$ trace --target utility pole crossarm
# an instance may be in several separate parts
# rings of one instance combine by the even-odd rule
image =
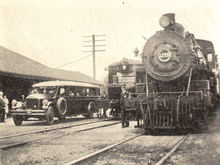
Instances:
[[[83,36],[83,38],[89,37],[91,38],[92,36],[92,40],[82,41],[83,42],[91,42],[94,44],[90,45],[83,45],[83,47],[93,47],[93,50],[91,51],[82,51],[85,52],[93,52],[93,77],[95,80],[96,76],[96,72],[95,57],[95,52],[99,52],[104,51],[106,50],[97,50],[94,48],[98,47],[102,47],[107,45],[96,45],[95,42],[101,41],[105,41],[104,39],[96,40],[95,41],[95,37],[102,37],[106,35],[94,35],[94,34],[91,36]]]

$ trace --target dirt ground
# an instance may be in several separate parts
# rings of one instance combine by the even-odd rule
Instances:
[[[167,164],[190,165],[219,165],[220,163],[220,107],[218,107],[217,110],[211,118],[208,123],[208,128],[200,133],[196,134],[192,134],[178,149],[175,153],[169,160]]]
[[[98,156],[92,160],[85,163],[87,164],[104,165],[132,165],[136,164],[145,165],[150,165],[155,164],[172,149],[173,145],[178,140],[178,136],[145,136],[147,137],[142,137],[135,141],[121,145],[115,148],[110,150],[103,155]],[[216,112],[210,118],[208,122],[208,127],[200,132],[191,134],[179,147],[176,151],[164,164],[169,165],[220,165],[220,109],[219,107]],[[149,140],[154,143],[152,146]],[[146,138],[149,137],[150,139]]]

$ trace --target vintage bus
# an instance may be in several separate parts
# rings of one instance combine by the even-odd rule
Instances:
[[[93,114],[98,111],[96,105],[95,100],[100,97],[100,90],[99,86],[86,83],[75,82],[69,81],[47,81],[39,83],[33,85],[33,90],[30,95],[26,96],[24,104],[15,100],[12,100],[12,109],[10,112],[11,115],[13,115],[14,124],[17,126],[21,125],[23,121],[27,121],[30,118],[37,118],[40,120],[46,120],[47,125],[53,124],[54,120],[54,116],[61,120],[68,116],[73,116],[82,115],[88,118],[93,117]]]

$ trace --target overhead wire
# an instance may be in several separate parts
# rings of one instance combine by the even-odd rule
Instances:
[[[90,54],[86,56],[72,62],[68,63],[67,63],[63,65],[56,67],[56,69],[64,66],[69,65],[71,64],[79,61],[92,55],[94,54]]]

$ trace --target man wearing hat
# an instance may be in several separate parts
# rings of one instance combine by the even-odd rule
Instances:
[[[128,114],[128,112],[126,110],[125,103],[125,99],[128,98],[129,94],[129,93],[126,89],[126,85],[124,84],[122,84],[121,87],[122,92],[121,93],[120,104],[121,108],[122,124],[122,128],[127,127],[129,127],[129,122],[127,118]]]
[[[4,92],[0,91],[0,122],[4,122],[5,120],[5,102],[3,98],[3,93]]]

